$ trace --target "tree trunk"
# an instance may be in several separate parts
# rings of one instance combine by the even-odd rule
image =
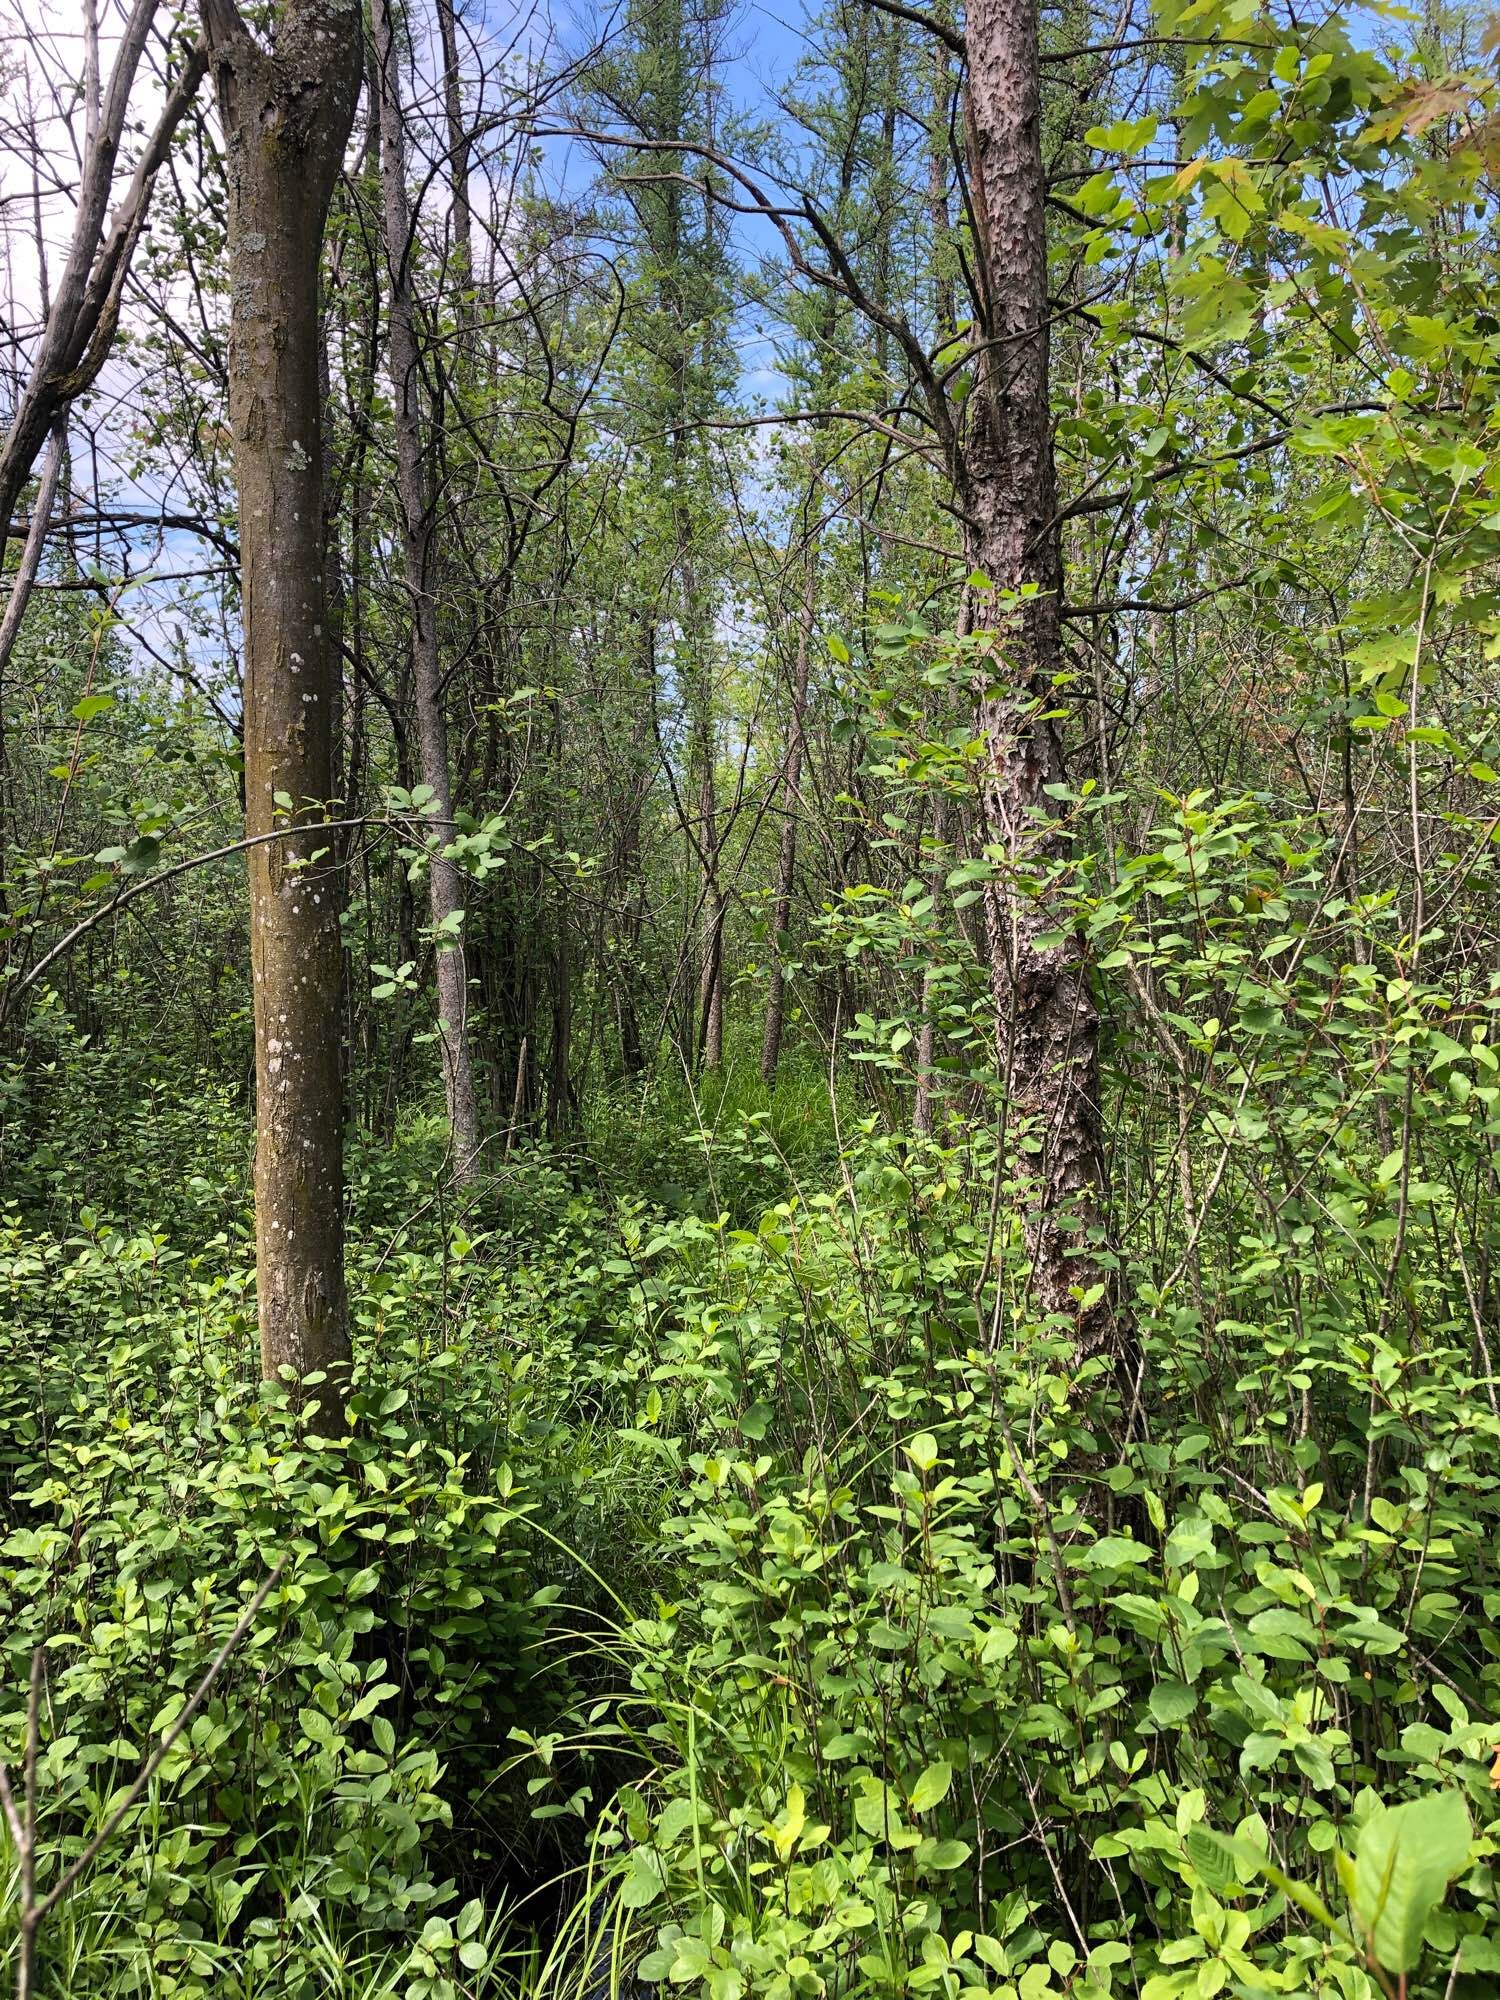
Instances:
[[[702,953],[699,1000],[699,1041],[701,1068],[712,1072],[722,1067],[724,1022],[723,945],[727,908],[718,876],[719,838],[711,710],[707,706],[712,697],[705,673],[705,718],[702,733],[702,781],[700,791],[700,820],[704,862],[701,923]]]
[[[695,524],[686,490],[686,431],[680,428],[674,434],[674,517],[682,606],[678,672],[684,682],[689,721],[689,770],[696,768],[698,821],[696,836],[689,830],[689,841],[696,849],[702,873],[698,914],[699,946],[697,1021],[688,1045],[700,1068],[716,1070],[722,1063],[724,1010],[722,948],[727,907],[719,877],[719,836],[711,620],[698,584]],[[679,400],[679,409],[686,409],[685,390]]]
[[[405,148],[397,57],[387,0],[372,0],[371,17],[378,81],[385,253],[390,275],[389,354],[394,403],[397,474],[407,589],[411,600],[413,683],[421,783],[428,788],[434,838],[428,873],[445,1097],[452,1137],[454,1182],[462,1187],[473,1180],[480,1162],[480,1132],[468,1030],[468,975],[461,925],[465,914],[462,878],[457,864],[445,851],[454,838],[453,796],[440,666],[434,579],[433,494],[426,472],[419,408],[420,372],[410,277],[411,229],[405,182]]]
[[[110,217],[108,208],[120,151],[129,125],[130,96],[159,0],[134,0],[117,42],[111,74],[101,102],[91,89],[89,125],[78,180],[72,235],[24,389],[17,398],[0,450],[0,562],[3,558],[15,508],[53,423],[92,385],[113,345],[126,277],[147,216],[156,175],[206,70],[205,47],[195,42],[141,150],[133,176]],[[84,35],[92,57],[89,68],[97,85],[97,28],[91,11]]]
[[[229,402],[239,510],[244,639],[243,725],[248,836],[290,831],[248,849],[257,1084],[255,1180],[259,1318],[264,1374],[329,1375],[318,1409],[323,1424],[337,1423],[349,1342],[343,1263],[339,871],[324,821],[333,786],[333,727],[338,664],[328,640],[323,567],[323,460],[318,327],[319,255],[328,204],[353,119],[359,76],[360,15],[352,0],[286,0],[273,51],[260,47],[229,0],[202,0],[227,151],[231,316]]]
[[[928,194],[929,219],[932,235],[933,344],[935,349],[952,340],[957,318],[948,191],[951,168],[950,133],[953,91],[948,48],[941,42],[934,44],[932,123]]]
[[[779,838],[777,876],[772,915],[773,938],[771,968],[761,1059],[761,1077],[767,1088],[775,1084],[784,1026],[785,982],[783,955],[789,927],[796,866],[798,805],[805,748],[805,727],[816,582],[816,542],[811,542],[806,557],[803,600],[799,624],[787,753],[783,785],[785,805]]]
[[[456,278],[461,290],[459,322],[467,327],[472,317],[472,303],[468,293],[474,279],[472,251],[472,214],[468,188],[473,140],[463,118],[461,63],[454,0],[436,0],[443,61],[443,91]]]
[[[642,953],[645,924],[645,886],[642,821],[651,781],[645,741],[652,732],[649,723],[641,730],[634,756],[626,763],[626,789],[618,861],[619,903],[625,914],[615,946],[617,1007],[622,1073],[633,1081],[646,1070],[646,1054],[641,1035],[637,992],[642,976]],[[640,689],[643,705],[653,704],[656,697],[656,670],[654,628],[649,617],[642,614],[635,620],[640,642]]]
[[[552,1021],[546,1099],[546,1127],[549,1140],[557,1143],[573,1126],[576,1100],[572,1078],[572,1044],[574,1019],[571,945],[565,912],[559,912],[559,929],[552,983]]]
[[[967,556],[999,592],[1036,591],[1023,601],[983,599],[972,607],[972,625],[994,627],[995,645],[977,702],[989,753],[982,797],[989,841],[1000,849],[1001,869],[987,896],[987,918],[1001,1070],[1006,1082],[1012,1131],[1027,1182],[1025,1225],[1034,1311],[1072,1321],[1079,1355],[1123,1351],[1129,1330],[1115,1311],[1108,1286],[1085,1308],[1072,1295],[1099,1282],[1091,1251],[1102,1243],[1107,1174],[1100,1139],[1099,1022],[1080,940],[1070,929],[1056,942],[1060,914],[1047,896],[1030,893],[1022,878],[1057,853],[1045,787],[1064,776],[1055,722],[1044,719],[1062,663],[1059,596],[1061,571],[1049,402],[1048,302],[1037,0],[974,0],[967,11],[967,142],[981,297],[979,365],[964,459]]]

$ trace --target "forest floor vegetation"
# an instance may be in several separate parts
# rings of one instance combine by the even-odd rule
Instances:
[[[1489,1770],[1499,1748],[1497,1416],[1461,1341],[1344,1343],[1309,1294],[1296,1348],[1272,1314],[1215,1324],[1136,1301],[1157,1391],[1126,1442],[1102,1364],[1075,1369],[1059,1330],[993,1319],[992,1146],[981,1129],[918,1144],[830,1101],[817,1074],[789,1072],[775,1099],[732,1082],[709,1114],[682,1095],[600,1122],[591,1152],[520,1151],[461,1213],[432,1197],[441,1130],[419,1120],[352,1153],[351,1292],[358,1339],[347,1437],[312,1438],[287,1393],[256,1380],[244,1113],[223,1092],[134,1087],[75,1049],[65,1102],[91,1130],[39,1133],[0,1214],[5,1737],[22,1732],[30,1655],[44,1649],[36,1775],[40,1886],[81,1850],[273,1566],[286,1565],[244,1641],[116,1836],[43,1928],[40,1990],[52,1996],[597,1995],[665,1986],[718,2000],[929,1993],[950,2000],[1314,1994],[1477,2000],[1500,1974]],[[63,1182],[48,1150],[90,1163]]]

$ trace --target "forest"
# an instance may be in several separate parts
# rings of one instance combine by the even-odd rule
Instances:
[[[0,1992],[56,2000],[1481,2000],[1500,1984],[1500,23],[1450,0],[510,0],[0,0]]]

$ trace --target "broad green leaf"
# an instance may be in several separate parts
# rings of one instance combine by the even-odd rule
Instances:
[[[937,1464],[938,1448],[935,1438],[929,1433],[921,1433],[910,1440],[903,1448],[907,1458],[920,1471],[929,1471]]]
[[[939,1760],[928,1766],[917,1780],[909,1798],[910,1808],[916,1815],[930,1811],[945,1798],[950,1788],[953,1776],[952,1767],[945,1761]]]
[[[622,1909],[645,1909],[661,1894],[664,1887],[664,1877],[661,1860],[653,1850],[638,1847],[631,1851],[627,1872],[619,1893],[619,1901]]]
[[[1196,1706],[1196,1697],[1191,1687],[1178,1679],[1168,1679],[1154,1684],[1149,1697],[1148,1706],[1153,1719],[1160,1727],[1173,1727],[1185,1721],[1193,1712]]]
[[[1421,1954],[1423,1929],[1454,1878],[1463,1871],[1468,1859],[1472,1827],[1466,1802],[1457,1789],[1447,1789],[1398,1806],[1377,1810],[1361,1828],[1355,1850],[1353,1881],[1354,1918],[1360,1933],[1369,1939],[1377,1961],[1386,1971],[1401,1975],[1413,1970]]]

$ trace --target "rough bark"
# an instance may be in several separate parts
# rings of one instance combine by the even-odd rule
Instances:
[[[1071,1320],[1080,1356],[1121,1349],[1129,1333],[1106,1288],[1086,1309],[1071,1294],[1100,1280],[1091,1252],[1102,1239],[1107,1174],[1100,1140],[1099,1021],[1080,940],[1069,930],[1058,940],[1058,911],[1049,897],[1026,886],[1058,857],[1045,787],[1063,777],[1062,745],[1047,713],[1062,660],[1059,613],[1061,567],[1050,416],[1046,253],[1037,0],[973,0],[965,15],[968,70],[966,137],[981,296],[979,371],[962,461],[968,557],[999,593],[1035,591],[1022,601],[990,596],[973,606],[973,625],[996,631],[977,705],[990,756],[982,795],[988,835],[1002,861],[986,902],[1001,1065],[1026,1188],[1025,1230],[1034,1311]]]
[[[420,365],[410,271],[412,233],[406,187],[405,146],[397,55],[387,0],[372,0],[371,19],[379,96],[380,156],[385,251],[389,274],[389,362],[393,388],[397,474],[406,586],[411,605],[412,672],[421,783],[428,788],[434,843],[428,866],[430,916],[437,945],[435,967],[445,1096],[452,1137],[452,1176],[459,1186],[471,1183],[478,1169],[481,1139],[468,1026],[468,972],[462,929],[465,907],[461,872],[446,850],[454,835],[453,793],[439,651],[435,579],[434,499],[422,434]]]
[[[319,390],[318,294],[320,250],[329,201],[352,123],[359,78],[360,20],[355,0],[285,0],[270,49],[255,40],[230,0],[202,0],[226,146],[231,304],[229,404],[239,511],[244,639],[243,722],[247,835],[288,832],[249,849],[251,951],[256,1041],[257,1123],[255,1178],[259,1314],[263,1373],[326,1374],[318,1415],[325,1428],[336,1423],[349,1343],[343,1263],[339,872],[325,818],[333,787],[333,729],[339,668],[327,631],[324,572],[322,411]]]

